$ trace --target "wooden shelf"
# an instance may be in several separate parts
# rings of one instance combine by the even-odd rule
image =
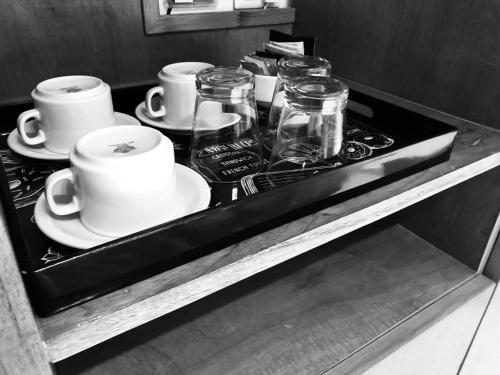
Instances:
[[[56,362],[189,304],[247,278],[394,213],[464,181],[500,165],[500,132],[465,121],[370,89],[369,94],[429,116],[458,126],[465,137],[459,136],[449,161],[397,181],[350,200],[307,216],[220,250],[207,256],[126,288],[39,321],[50,360]],[[364,91],[365,87],[350,83],[355,90]],[[469,143],[472,138],[482,141]]]
[[[143,0],[143,7],[145,30],[146,34],[153,34],[201,30],[208,30],[266,25],[289,24],[295,22],[295,8],[275,8],[263,9],[237,10],[225,12],[217,12],[190,14],[174,15],[159,15],[158,2],[155,0]]]
[[[168,316],[61,363],[57,370],[62,374],[84,373],[87,366],[92,365],[92,373],[150,373],[152,363],[157,373],[220,374],[264,373],[269,374],[322,374],[368,343],[466,281],[474,277],[475,272],[399,225],[377,224],[332,242],[316,250],[245,281]],[[475,288],[455,293],[441,306],[457,306],[494,284],[481,276],[477,276]],[[144,353],[149,353],[146,361],[137,361]],[[409,341],[414,335],[410,333],[404,338]],[[429,321],[418,326],[425,326],[433,323]],[[439,314],[444,314],[447,309],[443,308]]]

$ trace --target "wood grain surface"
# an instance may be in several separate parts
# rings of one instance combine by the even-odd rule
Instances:
[[[458,116],[493,127],[500,128],[500,112],[497,105],[500,100],[500,25],[500,2],[493,0],[470,1],[466,0],[385,0],[373,1],[327,0],[295,0],[296,20],[294,31],[297,35],[317,35],[317,54],[331,60],[333,73]]]
[[[497,236],[492,248],[491,254],[485,269],[485,275],[496,282],[500,281],[500,236]]]
[[[172,32],[218,29],[231,28],[235,28],[240,27],[238,11],[231,11],[229,12],[219,12],[200,14],[170,15],[159,16],[156,20],[146,31],[147,34],[158,34]]]
[[[500,115],[496,108],[499,97],[500,57],[498,24],[499,4],[494,1],[437,0],[433,2],[384,0],[376,2],[316,1],[296,0],[297,16],[296,34],[318,34],[318,53],[332,60],[335,73],[474,121],[500,128]],[[292,222],[192,263],[50,318],[40,321],[50,360],[57,361],[147,322],[379,219],[500,165],[500,136],[491,130],[394,97],[394,102],[457,125],[469,136],[480,138],[480,142],[457,143],[450,161],[341,204]],[[182,373],[183,358],[188,358],[193,369],[207,368],[215,373],[250,363],[283,366],[284,372],[316,360],[315,353],[328,353],[329,340],[338,337],[346,343],[333,346],[341,359],[363,344],[358,339],[370,340],[386,328],[363,323],[371,318],[356,315],[356,308],[343,313],[342,304],[327,312],[327,325],[321,307],[335,301],[334,285],[343,285],[343,270],[338,270],[336,283],[326,276],[319,277],[319,295],[315,293],[315,271],[303,272],[306,296],[299,300],[297,316],[292,307],[266,315],[262,309],[280,300],[285,308],[290,306],[273,291],[266,299],[265,290],[274,277],[242,294],[238,284],[222,293],[234,291],[234,299],[217,294],[125,335],[125,344],[112,340],[116,347],[101,346],[61,365],[60,371],[82,370],[97,373],[117,373],[114,369],[138,369],[136,373],[161,372]],[[0,3],[0,69],[4,74],[0,91],[0,104],[27,100],[30,91],[37,82],[53,76],[78,73],[96,75],[115,86],[154,79],[161,66],[177,61],[200,60],[218,64],[235,64],[242,55],[259,46],[267,38],[269,27],[145,36],[139,0],[74,1],[46,0],[34,2],[26,0],[5,0]],[[2,229],[2,260],[8,259],[0,279],[2,283],[1,317],[12,317],[2,324],[2,365],[6,369],[43,374],[50,372],[16,269],[13,265],[9,240]],[[366,331],[352,335],[352,331],[334,331],[341,325],[331,323],[337,315]],[[290,328],[280,323],[296,316],[304,320],[300,330],[290,335]],[[376,307],[391,305],[390,300],[367,300],[363,302],[374,309],[367,316],[376,317]],[[217,315],[226,305],[235,310],[233,321],[225,314]],[[217,364],[203,365],[203,359],[224,356]],[[239,309],[237,302],[255,295],[260,296]],[[386,321],[389,328],[403,318],[393,316]],[[282,351],[282,342],[291,343],[292,351]],[[292,300],[285,284],[277,288]],[[336,362],[317,361],[324,369]],[[260,330],[254,335],[249,327],[252,322]],[[320,335],[326,332],[335,333],[322,341]],[[355,269],[357,278],[364,275],[364,269]],[[199,353],[194,357],[189,350],[191,344]],[[265,344],[275,348],[269,357]],[[279,26],[280,31],[289,31],[291,26]],[[376,286],[371,277],[364,285]],[[92,359],[101,362],[93,368]],[[253,352],[260,355],[246,360]],[[258,283],[260,277],[247,280]],[[307,314],[300,310],[302,301]],[[413,306],[423,302],[423,296]],[[19,298],[5,298],[17,294]]]
[[[194,304],[61,363],[57,367],[60,374],[189,374],[217,375],[222,374],[280,374],[284,375],[321,374],[352,353],[474,275],[473,271],[398,225],[377,224],[326,245],[308,254],[274,268]],[[463,303],[474,293],[459,293],[444,305]],[[409,329],[406,340],[414,335]]]
[[[291,25],[277,25],[236,29],[224,29],[207,31],[172,33],[161,35],[145,35],[141,0],[101,0],[97,1],[77,0],[68,1],[58,0],[1,0],[0,5],[0,70],[2,77],[0,88],[0,104],[29,101],[30,92],[38,82],[51,77],[72,74],[85,74],[99,77],[114,87],[118,85],[123,86],[156,79],[156,74],[164,65],[181,61],[205,61],[217,65],[237,65],[241,56],[262,47],[262,41],[267,41],[270,27],[285,32],[291,32]]]
[[[295,21],[295,8],[269,8],[264,10],[252,10],[240,11],[239,16],[239,21],[241,26],[248,26],[271,25],[279,24],[292,23]]]
[[[494,168],[477,177],[416,204],[401,212],[400,219],[401,223],[428,240],[435,245],[473,268],[478,269],[482,264],[483,256],[495,226],[496,218],[500,211],[500,190],[498,186],[500,182],[500,168]],[[390,101],[402,107],[457,126],[460,130],[455,142],[455,149],[459,147],[471,151],[482,147],[489,135],[487,132],[475,131],[470,126],[462,126],[467,123],[462,119],[434,110],[427,109],[423,106],[392,96]],[[387,98],[386,94],[343,78],[339,77],[352,87],[376,97]],[[494,143],[499,141],[490,140]]]
[[[0,375],[50,375],[52,371],[40,333],[26,294],[14,255],[9,233],[4,220],[0,220]],[[4,219],[4,209],[0,204],[0,217]]]
[[[500,358],[496,349],[500,338],[500,289],[497,285],[481,323],[474,340],[462,364],[459,375],[496,375],[500,366]]]
[[[298,0],[294,3],[297,13],[294,33],[317,36],[317,53],[331,60],[335,74],[467,119],[500,129],[500,112],[497,104],[500,99],[500,48],[500,25],[497,21],[500,10],[500,3],[492,0],[473,2],[462,0],[409,1],[385,0],[374,2],[331,1],[325,0],[314,1]],[[469,249],[485,248],[500,208],[500,171],[496,170],[414,206],[405,213],[404,225],[472,267],[479,267],[482,252]],[[456,140],[469,148],[483,141],[480,134],[473,134],[465,129]]]
[[[430,110],[398,98],[385,97],[386,99],[450,122],[475,134],[481,134],[484,142],[472,148],[456,142],[450,160],[337,205],[330,207],[220,250],[215,253],[126,288],[102,297],[48,318],[40,320],[51,361],[55,362],[184,306],[237,282],[276,265],[396,212],[498,166],[500,162],[500,132]],[[372,92],[377,96],[384,97],[384,93]],[[471,249],[481,253],[485,249]]]
[[[500,210],[500,168],[495,168],[464,183],[460,184],[437,195],[406,209],[401,213],[400,222],[409,229],[441,249],[474,269],[479,269],[484,251],[474,251],[470,249],[486,249],[491,234]]]
[[[357,353],[323,375],[355,375],[359,374],[368,375],[457,375],[461,363],[474,336],[492,294],[495,284],[483,277],[478,276],[430,306],[365,347]]]

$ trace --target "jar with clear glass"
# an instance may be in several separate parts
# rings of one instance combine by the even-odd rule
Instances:
[[[337,79],[325,77],[302,77],[287,81],[285,85],[285,91],[280,119],[273,146],[268,171],[281,171],[330,166],[334,166],[341,156],[341,152],[345,141],[344,131],[345,113],[349,91],[347,86]]]
[[[215,67],[203,70],[196,75],[197,96],[190,155],[190,164],[212,184],[221,183],[233,183],[237,182],[246,175],[259,172],[263,169],[264,164],[261,145],[254,94],[254,78],[252,73],[244,69],[229,67]]]
[[[263,146],[270,151],[272,147],[283,105],[283,100],[285,87],[285,83],[291,79],[301,77],[313,76],[330,77],[331,71],[331,65],[329,61],[320,57],[303,55],[301,56],[283,57],[278,63],[278,75],[268,119],[267,127],[262,130],[262,134]]]

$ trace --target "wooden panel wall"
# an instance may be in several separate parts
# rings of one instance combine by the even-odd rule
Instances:
[[[334,73],[347,78],[444,111],[493,127],[500,128],[500,113],[498,106],[500,99],[500,2],[496,0],[379,0],[375,1],[349,0],[295,0],[296,16],[295,33],[300,34],[315,34],[318,38],[318,54],[332,60]]]
[[[313,34],[317,36],[317,54],[331,59],[335,74],[460,117],[500,129],[500,47],[500,2],[493,0],[380,0],[376,1],[328,0],[295,0],[296,20],[294,30],[296,34]],[[403,214],[403,223],[410,229],[472,267],[477,268],[499,210],[498,191],[499,171],[493,171],[412,207]],[[469,133],[459,135],[458,142],[469,142],[473,148],[476,140],[468,140]]]
[[[0,0],[0,71],[2,75],[0,86],[0,105],[27,100],[29,93],[37,82],[54,76],[72,74],[88,74],[97,76],[113,85],[129,84],[155,79],[160,68],[169,63],[181,61],[206,61],[216,64],[236,64],[242,55],[262,45],[263,40],[267,40],[269,27],[174,33],[149,36],[144,35],[141,0]],[[291,25],[272,27],[282,31],[291,31]]]
[[[485,270],[485,275],[491,279],[496,282],[500,282],[500,236],[497,238],[493,248],[491,257],[490,257]],[[497,294],[499,296],[497,297],[500,301],[500,290]]]
[[[393,374],[416,375],[457,375],[458,370],[479,325],[492,293],[493,285],[488,290],[484,291],[469,302],[465,303],[459,308],[406,344],[376,364],[367,371],[361,374],[365,375],[382,375]],[[333,370],[330,375],[341,375]],[[474,374],[486,374],[481,371]]]
[[[500,210],[500,169],[496,168],[429,198],[402,211],[399,215],[400,223],[415,233],[473,269],[478,269],[483,253]],[[485,274],[494,280],[498,280],[498,276],[493,278],[494,268],[499,273],[498,260],[491,260],[489,266],[489,272]],[[500,259],[500,250],[496,255],[494,249],[492,259]]]

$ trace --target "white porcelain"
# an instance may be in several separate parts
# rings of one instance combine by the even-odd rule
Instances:
[[[31,158],[43,160],[69,160],[69,153],[66,154],[56,153],[46,149],[43,144],[31,146],[25,144],[20,137],[16,128],[9,135],[7,139],[7,143],[10,149],[19,154]],[[141,126],[140,122],[135,118],[126,114],[118,112],[114,112],[114,121],[115,125],[126,125]],[[34,127],[35,120],[31,120],[26,125],[27,128]]]
[[[80,218],[84,226],[95,233],[106,236],[119,237],[166,222],[173,218],[177,211],[175,162],[172,142],[157,130],[148,127],[136,126],[114,126],[94,131],[81,138],[70,152],[70,161],[71,167],[54,173],[47,178],[45,185],[45,192],[49,207],[54,214],[62,216],[80,212]],[[63,181],[73,186],[74,194],[70,202],[61,203],[57,201],[56,187]]]
[[[201,101],[198,106],[195,116],[196,128],[197,131],[204,130],[216,130],[224,128],[224,127],[233,126],[241,120],[241,116],[236,113],[227,113],[223,112],[223,107],[221,102],[213,101]]]
[[[163,122],[178,129],[191,130],[195,107],[196,95],[196,87],[195,83],[196,73],[207,68],[214,67],[211,64],[199,62],[182,62],[165,66],[158,74],[159,86],[153,88],[148,91],[145,98],[145,104],[148,115],[153,118],[162,118]],[[159,109],[155,109],[152,103],[152,98],[158,94],[161,98],[161,104]]]
[[[209,130],[219,129],[224,127],[233,125],[241,119],[240,115],[229,113],[223,113],[222,108],[222,104],[217,102],[206,102],[203,109],[198,111],[198,113],[203,119],[199,128]],[[180,133],[190,133],[193,129],[181,129],[167,124],[160,118],[153,118],[149,117],[144,101],[136,107],[135,113],[137,118],[144,123],[154,127]],[[211,106],[207,105],[211,103]]]
[[[88,249],[116,239],[116,237],[111,237],[99,235],[87,229],[81,222],[79,213],[75,213],[67,216],[58,216],[52,213],[49,208],[45,196],[41,195],[36,204],[34,214],[36,224],[45,235],[55,241],[68,246],[80,249]],[[175,196],[178,203],[178,209],[172,220],[200,211],[208,207],[210,200],[210,188],[204,179],[196,172],[180,164],[175,164],[175,169],[177,185]]]
[[[58,153],[67,154],[76,141],[84,135],[94,130],[114,125],[114,114],[110,87],[99,78],[87,76],[64,76],[47,80],[38,84],[31,94],[35,108],[24,112],[19,115],[17,121],[17,129],[21,138],[25,144],[32,146],[42,144],[47,150]],[[39,129],[33,137],[28,136],[25,125],[31,120],[37,120]]]
[[[178,133],[186,134],[192,131],[192,128],[187,129],[179,128],[175,126],[165,123],[161,117],[155,118],[149,116],[145,103],[146,102],[142,102],[135,108],[135,114],[138,119],[142,122],[153,127]],[[159,97],[153,97],[152,102],[159,101]]]
[[[260,102],[271,103],[273,98],[274,93],[277,80],[277,76],[271,76],[255,75],[255,97],[256,101]]]

